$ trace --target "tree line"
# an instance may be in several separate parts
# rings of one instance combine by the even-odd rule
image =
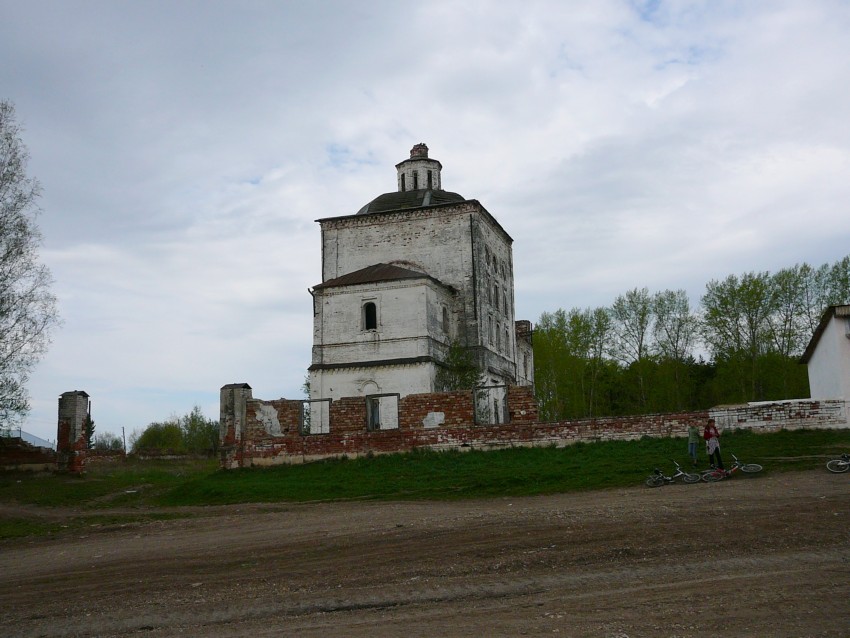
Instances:
[[[809,397],[807,370],[798,361],[828,305],[850,303],[850,256],[816,268],[804,263],[775,272],[749,272],[709,282],[697,308],[692,308],[685,290],[666,290],[651,294],[647,288],[633,289],[617,297],[610,307],[563,310],[542,313],[534,332],[535,388],[542,420],[697,410],[715,405]]]

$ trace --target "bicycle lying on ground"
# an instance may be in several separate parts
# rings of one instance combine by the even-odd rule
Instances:
[[[840,456],[842,457],[828,461],[826,465],[827,469],[831,472],[838,473],[842,473],[847,472],[850,467],[850,454],[845,453]]]
[[[733,453],[732,457],[734,461],[732,467],[728,470],[717,468],[713,468],[702,473],[702,480],[708,482],[715,482],[725,478],[730,477],[739,470],[742,472],[749,474],[760,472],[763,468],[761,465],[752,463],[746,464],[741,462]]]
[[[676,470],[671,476],[667,476],[658,468],[647,478],[645,482],[648,487],[658,487],[667,484],[674,483],[680,476],[685,483],[691,484],[700,482],[701,478],[699,474],[685,472],[676,461],[672,461],[675,466]]]

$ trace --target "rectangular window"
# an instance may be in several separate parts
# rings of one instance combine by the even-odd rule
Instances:
[[[398,405],[400,395],[396,393],[366,395],[365,399],[366,403],[367,421],[366,426],[368,431],[375,431],[399,428]]]
[[[413,174],[413,190],[418,190],[419,186],[418,185],[418,171],[414,171]]]
[[[402,174],[401,177],[401,191],[404,192],[406,191],[406,185],[405,178],[405,174]]]
[[[433,178],[432,171],[428,169],[427,174],[427,187],[429,190],[433,188]]]
[[[363,330],[377,330],[377,313],[376,304],[370,301],[365,303],[363,306],[362,317]]]

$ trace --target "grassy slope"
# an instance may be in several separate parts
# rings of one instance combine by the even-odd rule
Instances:
[[[85,476],[0,474],[0,503],[82,508],[86,511],[62,522],[62,526],[97,525],[162,516],[144,510],[152,506],[209,505],[254,502],[315,501],[355,499],[463,499],[505,495],[518,496],[639,485],[655,466],[671,471],[673,458],[688,468],[685,439],[644,439],[638,441],[579,444],[563,448],[517,448],[488,452],[416,452],[350,460],[342,459],[302,465],[220,472],[215,461],[193,462],[128,462],[117,465],[92,465]],[[742,461],[761,463],[767,472],[823,468],[826,460],[850,449],[850,430],[820,430],[757,435],[747,431],[723,434],[721,447],[728,467],[734,452]],[[49,532],[59,525],[23,514],[19,517],[0,519],[0,538]],[[703,468],[705,464],[704,450],[700,450]],[[108,511],[120,507],[121,513]]]

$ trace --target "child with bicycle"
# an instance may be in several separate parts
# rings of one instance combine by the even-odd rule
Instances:
[[[687,429],[688,435],[688,454],[691,459],[693,467],[697,467],[697,450],[700,439],[700,434],[697,426],[693,424],[690,424]]]
[[[706,442],[706,448],[710,464],[714,467],[725,470],[720,452],[719,433],[717,429],[713,418],[710,417],[704,428],[703,436]]]

